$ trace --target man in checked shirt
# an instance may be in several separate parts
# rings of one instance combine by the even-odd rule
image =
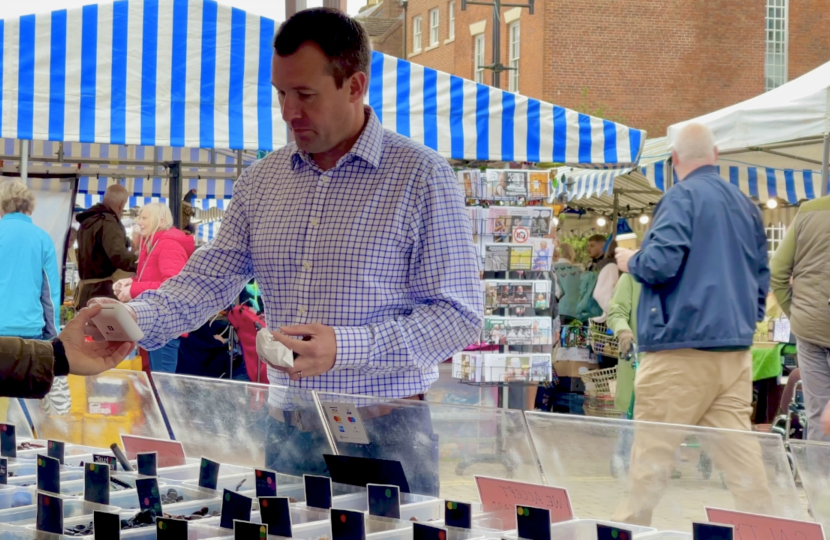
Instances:
[[[194,254],[180,275],[129,303],[146,337],[141,345],[150,350],[200,326],[218,311],[229,306],[252,277],[261,289],[268,325],[277,339],[298,355],[292,369],[268,369],[271,384],[330,392],[420,400],[438,376],[437,365],[479,338],[483,320],[483,299],[470,226],[464,211],[463,196],[451,167],[435,151],[383,128],[373,110],[363,104],[368,87],[371,51],[369,39],[361,24],[333,9],[311,9],[299,12],[281,26],[274,40],[272,83],[278,91],[283,118],[293,131],[295,142],[272,153],[244,171],[234,186],[234,195],[217,238]],[[437,494],[437,450],[427,407],[408,407],[408,416],[388,412],[366,420],[367,430],[394,429],[413,463],[404,463],[413,492]],[[266,465],[283,473],[324,472],[326,465],[314,449],[319,444],[279,411],[272,411]],[[388,453],[367,449],[367,457],[388,457]]]

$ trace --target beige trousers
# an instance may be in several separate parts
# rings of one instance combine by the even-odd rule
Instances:
[[[752,360],[750,351],[714,352],[684,349],[646,354],[639,365],[635,380],[635,420],[641,421],[701,426],[743,431],[751,430]],[[665,429],[651,425],[638,425],[635,431],[629,473],[630,495],[615,511],[613,521],[641,525],[650,525],[653,511],[666,488],[674,467],[676,450],[687,436],[681,428]],[[736,510],[768,514],[774,509],[759,444],[753,437],[737,432],[715,432],[700,437],[702,447],[712,459],[716,475],[721,471],[735,500]]]

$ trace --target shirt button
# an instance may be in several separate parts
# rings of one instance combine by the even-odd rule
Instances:
[[[320,178],[321,181],[325,184],[327,184],[328,183],[330,179],[328,176],[324,175],[323,174]]]
[[[310,221],[311,226],[316,227],[319,225],[319,218],[315,217],[312,217]]]
[[[309,261],[305,261],[304,263],[303,261],[303,269],[306,271],[310,271],[312,267],[312,265]]]
[[[307,307],[302,305],[298,306],[298,311],[300,315],[305,315],[307,312]]]

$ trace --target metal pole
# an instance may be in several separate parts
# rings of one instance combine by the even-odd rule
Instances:
[[[500,78],[501,72],[499,68],[500,64],[500,0],[494,0],[493,9],[493,56],[492,63],[495,68],[493,71],[493,87],[500,88]]]
[[[29,149],[29,140],[21,140],[20,161],[20,173],[21,179],[25,182],[28,178],[28,171]]]
[[[174,226],[181,229],[181,221],[182,189],[181,166],[181,162],[168,162],[169,178],[169,205],[173,216]]]
[[[828,186],[828,168],[830,164],[830,133],[825,133],[823,143],[822,177],[821,192],[822,196],[826,196],[830,193],[828,190],[830,186]]]

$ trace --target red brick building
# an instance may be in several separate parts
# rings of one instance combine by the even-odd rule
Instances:
[[[503,7],[500,20],[501,64],[518,66],[518,72],[501,74],[500,86],[532,97],[617,120],[648,131],[651,136],[663,136],[668,125],[718,109],[749,98],[830,61],[830,0],[536,0],[534,16],[525,9]],[[465,77],[492,84],[492,72],[473,69],[475,64],[492,65],[493,8],[470,5],[462,12],[460,0],[408,0],[405,10],[406,57],[414,62]]]

